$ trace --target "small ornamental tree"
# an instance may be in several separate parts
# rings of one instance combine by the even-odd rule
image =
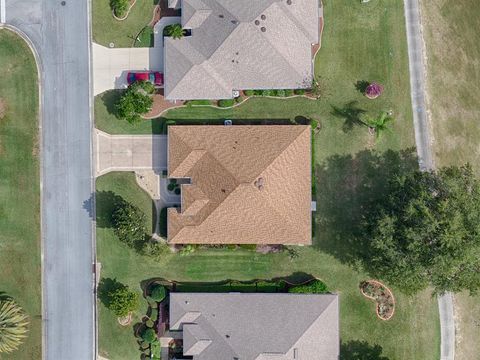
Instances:
[[[110,6],[112,10],[113,10],[116,17],[123,18],[126,14],[128,10],[129,6],[129,0],[110,0]]]
[[[123,286],[114,290],[108,294],[109,301],[108,302],[108,308],[115,313],[116,316],[121,317],[127,316],[131,312],[136,310],[139,306],[139,297],[138,293],[131,291],[127,286]]]
[[[362,122],[370,128],[375,130],[376,137],[378,138],[384,131],[389,130],[387,126],[388,123],[393,121],[394,119],[390,116],[389,116],[387,112],[382,112],[379,116],[375,118],[368,116],[363,116],[362,118]]]
[[[180,39],[184,37],[185,35],[185,31],[182,27],[181,24],[173,24],[166,26],[164,29],[164,35],[170,37],[172,37],[174,39]]]
[[[370,99],[374,99],[378,97],[382,94],[384,89],[382,85],[378,83],[374,82],[372,82],[366,87],[365,92],[365,96],[366,96]]]
[[[142,242],[145,238],[146,230],[145,226],[146,218],[144,213],[137,207],[127,202],[123,202],[114,212],[112,216],[114,227],[114,231],[119,240],[131,247],[135,247],[138,242]]]
[[[127,120],[129,123],[134,124],[141,121],[141,115],[148,113],[151,109],[153,104],[152,94],[154,93],[155,89],[153,84],[149,82],[139,82],[137,81],[129,86],[119,101],[116,106],[117,114],[119,118]]]
[[[157,302],[160,302],[164,300],[166,296],[166,290],[164,286],[160,285],[157,285],[152,289],[150,297]]]

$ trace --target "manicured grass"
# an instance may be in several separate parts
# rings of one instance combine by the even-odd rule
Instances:
[[[427,45],[428,65],[428,85],[432,125],[435,138],[434,147],[438,166],[457,164],[468,162],[472,163],[480,176],[480,167],[477,162],[480,157],[480,149],[478,145],[480,137],[480,108],[479,104],[480,86],[480,43],[478,39],[478,30],[480,26],[480,3],[476,0],[465,0],[458,2],[440,0],[430,3],[422,2],[425,39]]]
[[[153,47],[154,45],[154,38],[153,27],[149,26],[145,26],[141,31],[135,40],[134,47]]]
[[[0,272],[0,293],[14,298],[28,313],[30,323],[28,337],[18,351],[9,355],[1,354],[2,359],[28,360],[41,358],[41,300],[40,225],[40,199],[38,147],[38,100],[37,71],[34,58],[30,50],[21,38],[6,30],[0,30],[0,67],[2,71],[2,79],[0,87]]]
[[[222,123],[221,119],[233,119],[234,123],[242,123],[242,119],[254,119],[288,123],[299,116],[318,119],[322,127],[314,142],[316,177],[317,207],[314,246],[299,249],[299,257],[291,261],[286,253],[264,255],[242,249],[232,250],[199,250],[187,256],[168,254],[160,263],[144,257],[122,245],[115,237],[111,228],[97,228],[98,259],[102,262],[102,277],[113,278],[140,291],[140,283],[145,280],[160,277],[181,281],[216,281],[228,279],[247,280],[262,278],[269,279],[303,272],[322,279],[330,290],[340,295],[340,325],[343,354],[352,356],[354,350],[364,355],[377,344],[387,359],[438,359],[440,336],[437,303],[428,291],[413,297],[406,297],[389,283],[397,302],[396,312],[392,320],[384,322],[376,318],[374,304],[361,295],[357,285],[369,276],[356,268],[354,225],[361,215],[364,202],[376,196],[381,196],[385,179],[390,174],[418,166],[411,149],[414,143],[409,91],[409,81],[402,1],[379,0],[364,4],[347,0],[336,0],[325,3],[326,26],[321,49],[316,59],[316,70],[325,89],[323,97],[317,101],[302,98],[286,99],[253,98],[237,108],[225,110],[192,106],[169,111],[163,118],[133,126],[114,117],[112,106],[118,93],[108,92],[95,98],[95,118],[97,127],[112,134],[133,133],[161,133],[164,120],[174,119],[179,123]],[[114,316],[100,304],[99,309],[100,353],[111,359],[135,358],[139,355],[131,326],[124,329],[117,324]],[[349,129],[350,120],[334,115],[334,107],[344,109],[353,101],[357,102],[354,106],[373,113],[392,109],[396,119],[391,133],[386,132],[376,143],[365,127],[354,125]],[[135,183],[133,174],[106,174],[97,180],[97,190],[111,191],[149,210],[151,202]],[[368,100],[354,88],[359,80],[378,81],[385,86],[385,93],[377,100]]]
[[[339,293],[341,302],[340,314],[342,343],[348,343],[353,340],[367,341],[372,347],[375,343],[383,348],[382,354],[390,359],[439,359],[439,327],[436,301],[428,291],[414,297],[406,297],[391,286],[397,301],[396,313],[392,320],[384,322],[376,318],[374,305],[360,294],[358,287],[359,282],[368,278],[366,274],[356,271],[333,256],[315,247],[299,248],[300,257],[292,261],[285,253],[265,255],[243,249],[231,250],[199,250],[190,255],[183,256],[171,254],[159,263],[141,255],[126,247],[116,239],[111,228],[97,228],[98,257],[102,264],[102,278],[114,278],[140,292],[140,281],[159,277],[181,281],[218,281],[226,279],[247,280],[259,278],[269,279],[289,275],[298,272],[309,273],[322,279],[331,291]],[[100,353],[111,359],[135,359],[139,354],[131,326],[123,328],[117,323],[114,315],[100,303],[99,308],[99,329]],[[136,185],[133,174],[123,173],[111,173],[97,179],[97,191],[111,191],[141,207],[147,212],[150,208],[150,201],[144,192]],[[133,324],[139,320],[147,305],[143,301],[143,308],[137,313]]]
[[[460,360],[466,360],[475,359],[480,353],[480,296],[470,296],[467,292],[455,294],[455,317],[457,333],[456,332],[457,343],[455,351],[455,359]]]
[[[126,20],[120,21],[115,19],[112,15],[112,11],[107,0],[92,0],[92,21],[93,41],[104,46],[108,46],[113,42],[115,47],[132,47],[138,34],[148,25],[152,18],[154,6],[157,4],[157,0],[137,0],[130,12]]]

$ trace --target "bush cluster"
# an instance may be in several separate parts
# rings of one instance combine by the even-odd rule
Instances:
[[[296,90],[290,89],[267,89],[265,90],[244,90],[244,94],[247,96],[269,96],[284,97],[288,97],[293,95],[296,94]]]
[[[235,100],[233,99],[222,99],[218,101],[218,106],[221,107],[230,107],[234,105],[235,104]]]
[[[294,286],[288,289],[289,294],[290,293],[312,294],[318,294],[327,293],[328,291],[326,284],[321,281],[317,279],[316,279],[307,284],[302,285]]]

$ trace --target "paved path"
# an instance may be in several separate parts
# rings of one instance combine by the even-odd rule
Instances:
[[[94,236],[92,216],[94,186],[91,163],[91,93],[89,77],[90,55],[90,1],[65,0],[63,5],[61,0],[5,0],[6,23],[27,35],[38,54],[41,71],[40,75],[41,131],[41,187],[42,261],[43,359],[52,360],[68,358],[74,360],[91,360],[96,358],[95,324],[95,305],[93,272],[94,252]]]
[[[428,119],[425,97],[425,79],[424,46],[421,28],[420,12],[418,0],[404,0],[410,71],[410,75],[411,95],[416,144],[420,168],[422,170],[431,170],[435,168],[434,155],[432,152],[432,141]],[[452,294],[448,293],[438,297],[439,310],[441,329],[441,360],[453,360],[455,351],[455,330]]]

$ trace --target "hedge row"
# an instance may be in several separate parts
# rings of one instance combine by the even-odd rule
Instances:
[[[247,96],[271,96],[286,97],[296,95],[304,95],[306,91],[305,89],[273,89],[269,90],[244,90],[244,94]]]

